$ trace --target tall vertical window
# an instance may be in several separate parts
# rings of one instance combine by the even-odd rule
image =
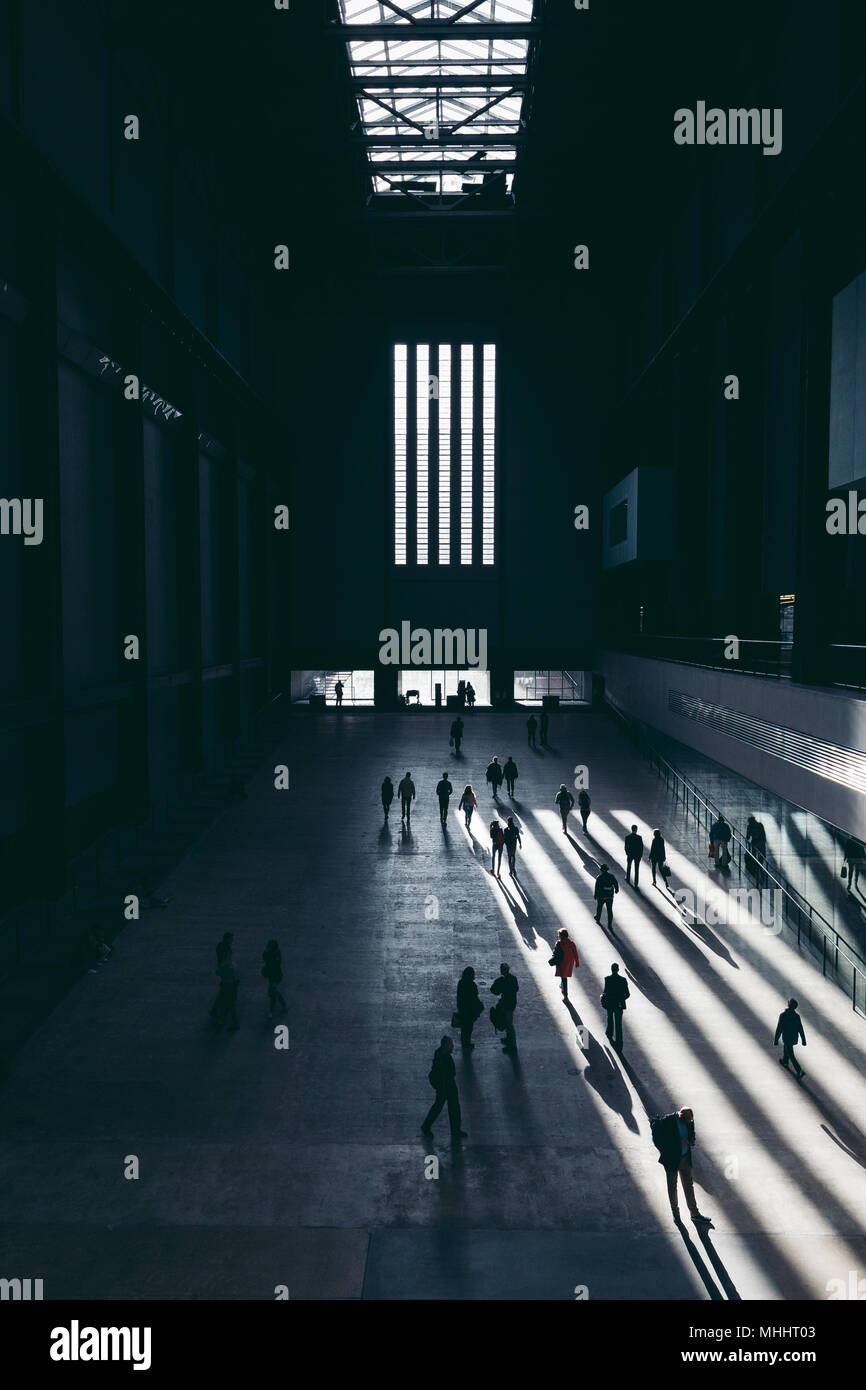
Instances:
[[[394,427],[394,560],[396,565],[436,566],[492,566],[495,562],[496,510],[496,395],[496,348],[494,344],[395,344],[393,361]]]

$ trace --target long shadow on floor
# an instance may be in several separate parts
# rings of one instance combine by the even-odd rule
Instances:
[[[728,1301],[741,1301],[740,1295],[723,1262],[713,1246],[710,1235],[710,1227],[703,1224],[697,1227],[699,1238],[727,1295]]]
[[[703,1284],[710,1299],[714,1301],[724,1301],[723,1295],[716,1284],[684,1224],[680,1223],[677,1227],[687,1251]]]
[[[513,917],[516,926],[525,944],[529,949],[537,950],[537,943],[534,929],[531,925],[527,914],[517,900],[511,896],[505,884],[500,878],[496,882]]]
[[[599,876],[601,866],[600,862],[584,850],[570,832],[567,833],[566,837],[576,851],[586,869],[594,878]]]

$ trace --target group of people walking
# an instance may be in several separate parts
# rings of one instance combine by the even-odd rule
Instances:
[[[233,959],[233,933],[227,930],[216,946],[216,971],[219,981],[219,990],[208,1017],[218,1032],[224,1025],[230,1033],[238,1030],[237,1001],[240,978],[235,969]],[[261,974],[267,982],[269,1018],[286,1011],[286,1002],[278,987],[283,979],[280,948],[274,939],[268,941],[263,952]]]

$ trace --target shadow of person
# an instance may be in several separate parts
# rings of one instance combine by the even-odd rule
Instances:
[[[702,1222],[696,1228],[700,1240],[720,1281],[729,1301],[741,1301],[741,1297],[721,1258],[715,1250],[709,1233],[714,1228],[711,1222]]]
[[[409,844],[413,841],[413,837],[411,829],[411,823],[401,822],[401,848]]]
[[[380,830],[378,840],[380,851],[384,850],[389,853],[391,847],[392,837],[389,823],[386,821]]]
[[[566,837],[576,851],[581,860],[582,864],[593,877],[597,877],[600,872],[600,863],[591,855],[585,851],[571,833],[567,831]]]
[[[860,1155],[847,1143],[837,1135],[833,1133],[828,1125],[822,1124],[820,1127],[827,1135],[846,1155],[866,1170],[866,1158]]]
[[[724,1301],[724,1296],[713,1279],[699,1251],[692,1240],[687,1228],[682,1221],[677,1221],[677,1227],[686,1249],[705,1288],[710,1299],[716,1301]]]
[[[688,899],[680,901],[669,889],[665,892],[671,899],[685,926],[711,951],[735,969],[739,969],[737,962],[733,959],[727,947],[721,939],[717,937],[708,923],[695,912],[687,907]]]
[[[533,950],[537,950],[537,943],[534,930],[531,926],[528,918],[521,905],[508,893],[505,883],[498,878],[496,881],[511,912],[518,930],[527,947]]]
[[[585,1081],[592,1087],[607,1106],[622,1117],[628,1129],[635,1133],[639,1133],[639,1126],[633,1112],[631,1095],[620,1071],[611,1058],[610,1053],[586,1030],[587,1041],[583,1049],[588,1058],[588,1065],[582,1073]]]

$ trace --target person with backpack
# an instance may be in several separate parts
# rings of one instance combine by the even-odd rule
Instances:
[[[518,845],[522,846],[522,841],[519,829],[514,823],[513,817],[509,816],[503,832],[505,847],[506,847],[510,876],[516,877],[516,869],[515,865],[516,849]]]
[[[469,829],[473,812],[477,805],[477,799],[470,784],[467,784],[462,795],[458,806],[458,810],[464,810],[466,828]]]
[[[446,772],[443,772],[442,777],[436,788],[436,794],[438,799],[440,815],[440,820],[443,825],[447,823],[448,810],[450,797],[454,789]]]
[[[409,821],[411,817],[411,804],[416,794],[416,789],[411,777],[411,773],[407,771],[405,776],[398,785],[398,790],[401,800],[401,820]]]
[[[472,1030],[476,1021],[484,1011],[484,1007],[479,998],[478,987],[475,981],[475,972],[473,967],[466,967],[463,971],[457,986],[456,1013],[451,1026],[459,1026],[461,1033],[461,1045],[464,1050],[473,1050],[475,1045],[471,1041]]]
[[[491,875],[501,877],[501,862],[504,840],[504,833],[498,818],[491,821],[489,829],[491,842]]]
[[[567,821],[568,815],[574,804],[574,799],[565,784],[561,784],[558,792],[555,798],[555,804],[558,805],[561,817],[563,834],[567,834]]]
[[[638,833],[638,825],[632,825],[630,833],[624,837],[624,845],[627,861],[626,882],[630,884],[630,877],[632,866],[634,869],[634,888],[638,889],[640,865],[644,849],[643,839]]]
[[[456,1078],[456,1070],[452,1055],[454,1047],[452,1038],[444,1034],[434,1056],[428,1079],[435,1092],[435,1099],[421,1125],[421,1131],[428,1137],[432,1137],[432,1124],[447,1104],[451,1135],[455,1139],[468,1137],[461,1127],[461,1113]]]
[[[595,921],[600,924],[603,906],[607,909],[608,926],[613,927],[613,902],[614,896],[619,890],[618,882],[610,871],[607,864],[603,863],[595,882],[594,895],[597,905]]]
[[[560,981],[560,987],[564,1004],[568,1001],[568,981],[572,976],[573,970],[580,965],[579,954],[575,943],[569,936],[568,929],[562,928],[557,931],[557,940],[549,964],[556,967],[555,972],[556,976]]]
[[[464,723],[458,714],[452,723],[450,729],[450,739],[455,751],[455,756],[459,757],[464,729]]]
[[[382,782],[381,791],[381,799],[384,812],[384,817],[386,822],[388,821],[390,808],[392,802],[394,798],[394,789],[393,784],[389,776],[386,776]]]
[[[585,789],[579,790],[578,801],[578,805],[579,811],[582,821],[584,833],[588,833],[587,827],[588,821],[591,811],[591,799],[589,794]]]
[[[530,714],[526,722],[528,734],[528,746],[532,748],[536,748],[536,733],[538,724],[534,714]]]
[[[793,1048],[800,1040],[805,1047],[806,1041],[802,1021],[797,1011],[798,1001],[792,998],[788,1000],[787,1007],[779,1016],[774,1038],[774,1045],[778,1045],[781,1036],[783,1044],[783,1054],[778,1063],[786,1069],[792,1064],[798,1081],[806,1074],[794,1054]]]
[[[661,873],[664,882],[666,882],[669,872],[666,865],[666,849],[665,842],[660,830],[656,828],[653,833],[649,855],[653,886],[657,885],[657,873]]]
[[[615,962],[611,966],[611,974],[605,978],[601,1002],[607,1013],[606,1035],[620,1052],[623,1046],[622,1015],[626,1007],[626,1001],[630,995],[628,983],[619,973],[619,965]]]
[[[518,768],[511,755],[509,757],[503,769],[504,778],[509,797],[513,799],[514,795],[514,785],[518,775]]]
[[[698,1209],[694,1191],[691,1150],[696,1142],[694,1120],[694,1114],[691,1108],[686,1107],[665,1116],[655,1116],[651,1121],[652,1140],[659,1152],[658,1162],[665,1168],[668,1194],[675,1224],[681,1225],[678,1202],[678,1180],[681,1181],[690,1213],[694,1222],[711,1224],[711,1218],[701,1214]]]
[[[263,962],[261,973],[268,983],[269,1019],[273,1018],[275,1012],[285,1013],[287,1007],[285,1000],[278,987],[283,978],[281,966],[281,953],[276,940],[270,940],[267,944],[262,956]]]
[[[486,782],[492,786],[492,792],[494,799],[498,799],[498,792],[503,779],[503,772],[497,756],[494,755],[486,771]]]
[[[500,997],[499,1008],[505,1033],[502,1050],[509,1052],[516,1051],[516,1034],[514,1026],[514,1016],[517,994],[519,987],[516,977],[512,974],[508,963],[500,963],[500,975],[491,986],[491,992]]]

